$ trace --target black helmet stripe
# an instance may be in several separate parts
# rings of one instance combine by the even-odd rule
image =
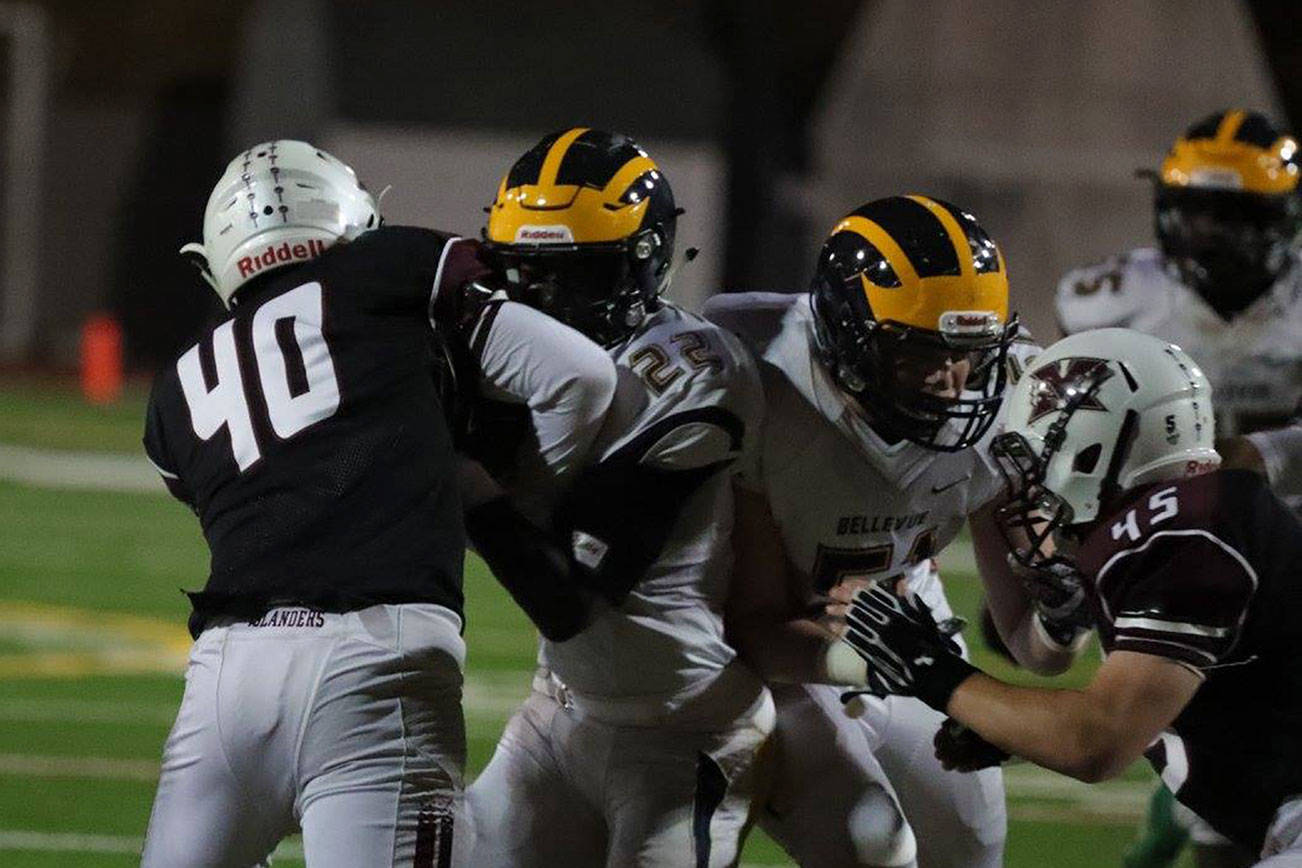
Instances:
[[[1227,111],[1220,111],[1209,116],[1189,127],[1185,133],[1184,138],[1188,140],[1201,139],[1211,139],[1215,138],[1222,122],[1226,115]]]
[[[1265,116],[1255,112],[1250,112],[1245,115],[1234,135],[1235,140],[1247,143],[1262,148],[1270,148],[1282,135]]]
[[[624,136],[600,130],[589,129],[573,141],[563,156],[557,170],[556,184],[585,186],[602,190],[623,166],[644,153],[632,140]]]
[[[992,240],[971,214],[945,201],[931,197],[932,201],[944,208],[955,220],[966,236],[973,260],[975,274],[996,273],[1000,270],[1000,262],[996,246]]]
[[[507,177],[506,185],[507,189],[512,189],[522,186],[539,184],[542,166],[553,144],[569,130],[563,129],[548,135],[522,156],[512,167]]]
[[[877,224],[891,236],[902,249],[920,278],[947,275],[956,276],[961,273],[960,264],[953,242],[944,225],[926,206],[906,197],[891,197],[870,202],[852,213]]]

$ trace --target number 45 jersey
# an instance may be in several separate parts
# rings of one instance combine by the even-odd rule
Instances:
[[[951,453],[934,452],[906,441],[888,443],[872,430],[856,403],[837,387],[812,351],[813,325],[807,294],[746,293],[714,296],[705,306],[706,317],[741,336],[759,358],[767,408],[756,460],[745,465],[741,482],[767,496],[792,565],[811,580],[811,591],[822,592],[846,579],[880,579],[909,573],[916,591],[935,606],[940,587],[918,587],[929,575],[926,562],[955,538],[969,514],[996,495],[1003,483],[989,456],[989,442],[998,424],[972,449]],[[1010,350],[1010,366],[1017,370],[1037,348],[1025,340]]]
[[[245,285],[234,308],[157,377],[148,408],[144,448],[174,494],[195,509],[211,551],[211,572],[203,594],[195,595],[196,614],[247,614],[277,601],[293,601],[339,612],[377,603],[433,602],[461,613],[464,539],[449,436],[433,375],[436,348],[431,309],[441,290],[451,295],[469,277],[481,273],[473,243],[414,227],[383,227],[326,250],[318,258]]]
[[[1170,728],[1145,753],[1176,797],[1221,834],[1259,851],[1280,805],[1302,797],[1302,595],[1302,528],[1261,477],[1248,471],[1230,470],[1146,486],[1129,493],[1084,539],[1077,558],[1083,573],[1092,577],[1100,637],[1106,652],[1129,651],[1167,658],[1197,673],[1204,681]]]

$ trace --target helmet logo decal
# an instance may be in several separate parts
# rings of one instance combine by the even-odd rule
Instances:
[[[514,243],[546,244],[553,243],[574,243],[574,238],[569,226],[563,224],[547,225],[534,225],[524,224],[517,229],[514,239]]]
[[[1032,424],[1044,416],[1064,408],[1070,402],[1074,402],[1077,409],[1083,409],[1107,412],[1107,408],[1097,399],[1097,392],[1089,394],[1092,387],[1112,377],[1113,373],[1106,360],[1086,357],[1070,357],[1057,360],[1042,366],[1031,372],[1032,379],[1036,381],[1032,388],[1031,399],[1032,405],[1027,424]]]
[[[241,279],[251,277],[266,268],[292,262],[309,260],[325,252],[326,246],[320,239],[310,239],[303,243],[283,243],[278,246],[270,245],[258,254],[240,258],[237,264]]]

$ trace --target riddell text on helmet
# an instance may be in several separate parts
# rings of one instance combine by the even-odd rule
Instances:
[[[302,261],[314,258],[324,253],[326,247],[323,241],[313,239],[303,243],[291,244],[287,242],[277,246],[269,246],[258,255],[242,257],[238,262],[240,277],[246,277],[255,274],[265,268],[293,261]]]

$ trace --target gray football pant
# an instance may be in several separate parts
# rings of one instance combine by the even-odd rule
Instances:
[[[182,704],[167,743],[142,859],[145,868],[244,867],[261,864],[283,837],[301,828],[307,865],[313,868],[380,866],[447,868],[468,848],[472,834],[463,825],[464,724],[460,705],[464,651],[458,616],[443,607],[425,605],[377,606],[345,614],[319,613],[299,608],[275,610],[261,621],[302,626],[255,626],[242,622],[222,622],[203,631],[191,653]]]
[[[945,717],[914,698],[862,699],[859,717],[851,717],[838,699],[842,688],[825,685],[773,685],[777,707],[776,762],[773,791],[766,809],[759,812],[760,825],[798,862],[807,868],[840,868],[844,866],[908,865],[909,837],[915,842],[918,868],[998,868],[1002,865],[1007,822],[1002,772],[997,767],[970,774],[944,770],[934,755],[933,739]],[[910,584],[941,620],[953,614],[934,569]]]
[[[757,797],[763,773],[762,750],[774,723],[770,694],[761,687],[759,696],[746,699],[740,710],[729,714],[730,724],[710,730],[676,729],[671,725],[617,725],[587,717],[537,688],[508,722],[490,764],[468,789],[477,838],[471,862],[477,868],[638,868],[717,868],[736,864],[752,803]]]

